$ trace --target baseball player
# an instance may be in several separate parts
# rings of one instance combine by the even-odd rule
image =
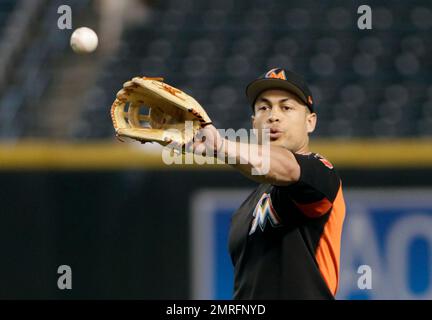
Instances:
[[[239,148],[240,142],[223,139],[214,126],[210,124],[204,128],[206,139],[195,141],[193,147],[198,150],[210,145],[225,157],[234,157],[237,161],[232,166],[251,179],[260,183],[256,189],[249,195],[232,217],[229,238],[229,249],[234,267],[234,299],[334,299],[338,288],[340,256],[340,243],[345,211],[345,205],[340,177],[331,163],[322,156],[309,150],[309,134],[314,131],[317,120],[313,98],[308,87],[300,76],[287,70],[278,68],[270,70],[247,86],[246,93],[252,108],[252,127],[259,130],[269,129],[270,148],[250,157],[247,148]],[[262,175],[252,175],[252,169],[260,167],[264,157],[270,157],[270,166],[268,172]]]

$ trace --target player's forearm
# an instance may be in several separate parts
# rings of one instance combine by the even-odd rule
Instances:
[[[268,183],[276,185],[289,185],[299,179],[300,171],[298,164],[293,154],[288,150],[284,148],[270,145],[265,146],[259,145],[255,145],[231,141],[225,139],[222,147],[222,151],[228,164],[239,171],[247,177],[259,183]]]
[[[225,160],[234,168],[250,179],[251,179],[259,183],[266,183],[266,176],[262,174],[252,175],[253,169],[260,173],[259,168],[263,168],[263,162],[265,154],[263,154],[262,150],[258,150],[258,155],[249,156],[249,144],[241,143],[233,141],[225,140],[223,152],[225,156]]]

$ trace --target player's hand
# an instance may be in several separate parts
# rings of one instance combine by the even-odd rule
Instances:
[[[203,128],[198,131],[193,140],[187,144],[186,150],[194,153],[198,155],[214,156],[217,152],[221,150],[223,143],[223,138],[218,131],[214,125],[210,124]]]

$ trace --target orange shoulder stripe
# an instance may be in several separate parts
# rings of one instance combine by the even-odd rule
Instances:
[[[328,212],[332,206],[332,204],[328,199],[324,197],[323,199],[312,203],[304,204],[299,203],[294,201],[294,202],[299,209],[307,216],[312,218],[321,216]]]

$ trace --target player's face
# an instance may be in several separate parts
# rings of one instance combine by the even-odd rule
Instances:
[[[266,129],[270,129],[269,139],[271,144],[284,147],[295,152],[307,147],[309,139],[308,134],[314,131],[316,123],[316,113],[310,113],[308,108],[301,101],[297,96],[287,91],[274,89],[267,90],[260,94],[257,99],[254,106],[255,114],[252,118],[253,127],[259,130]]]

